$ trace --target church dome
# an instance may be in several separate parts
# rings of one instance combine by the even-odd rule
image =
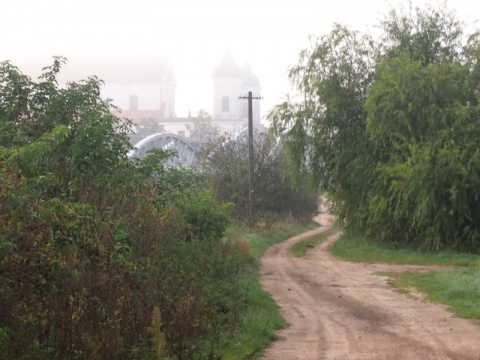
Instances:
[[[258,77],[252,73],[251,68],[251,67],[248,63],[246,64],[245,64],[242,71],[243,85],[245,87],[260,87],[260,83]]]
[[[239,66],[233,62],[231,55],[227,53],[224,58],[222,62],[216,66],[212,74],[212,78],[242,78],[242,72]]]

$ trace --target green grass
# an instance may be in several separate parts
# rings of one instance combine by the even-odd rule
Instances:
[[[269,294],[262,289],[260,282],[259,266],[260,262],[260,258],[267,248],[290,237],[309,230],[319,226],[318,223],[313,222],[304,226],[295,226],[276,228],[270,231],[263,231],[259,233],[245,233],[240,236],[249,240],[248,241],[250,253],[254,256],[255,260],[251,265],[251,269],[241,278],[241,284],[245,298],[244,303],[245,308],[240,325],[236,332],[222,343],[222,359],[229,360],[252,359],[256,359],[260,357],[265,349],[276,339],[276,331],[280,329],[285,328],[287,324],[281,315],[278,307]]]
[[[476,255],[451,251],[431,252],[423,252],[405,247],[400,247],[388,244],[374,242],[364,237],[348,235],[344,235],[332,245],[331,252],[337,257],[344,260],[356,262],[375,263],[404,264],[432,265],[455,266],[467,266],[478,261],[480,257]]]
[[[450,270],[433,271],[424,273],[404,272],[406,273],[388,273],[389,278],[389,282],[401,292],[409,293],[409,288],[415,288],[426,295],[426,299],[432,302],[444,304],[458,317],[467,318],[480,319],[480,269],[476,266],[468,266],[470,267]]]
[[[466,318],[480,319],[480,256],[472,254],[449,251],[433,252],[422,252],[404,247],[396,247],[392,245],[376,243],[365,238],[350,236],[342,236],[332,247],[332,253],[341,259],[355,262],[378,263],[431,265],[452,266],[456,268],[419,273],[415,272],[393,273],[380,273],[389,277],[389,283],[395,287],[399,292],[410,295],[410,289],[414,288],[425,294],[425,298],[430,301],[447,305],[456,316]]]
[[[241,319],[240,326],[234,334],[229,336],[229,338],[225,344],[222,359],[254,359],[260,357],[264,349],[268,347],[276,338],[276,331],[280,329],[284,328],[288,325],[280,314],[278,307],[269,294],[262,289],[259,280],[259,276],[253,273],[250,277],[242,279],[242,286],[245,291],[245,311]]]
[[[339,231],[339,227],[335,224],[329,229],[317,235],[307,238],[296,243],[288,249],[288,254],[297,257],[301,257],[305,256],[307,251],[312,248],[322,243],[327,239],[334,234]]]
[[[260,258],[265,250],[269,247],[290,237],[301,233],[306,231],[314,229],[321,226],[317,223],[313,221],[306,225],[300,225],[285,227],[278,227],[272,230],[267,232],[257,233],[248,234],[247,237],[249,241],[250,252],[257,258]]]

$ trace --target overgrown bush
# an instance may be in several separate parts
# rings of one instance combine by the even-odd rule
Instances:
[[[238,317],[238,288],[236,282],[246,258],[222,240],[228,218],[228,205],[218,205],[207,192],[192,196],[195,176],[184,170],[167,168],[163,165],[172,153],[157,152],[142,160],[129,160],[128,121],[112,116],[112,105],[99,97],[101,82],[94,77],[82,82],[59,87],[55,78],[65,59],[55,58],[53,66],[46,68],[38,83],[34,82],[9,63],[1,63],[0,71],[0,359],[158,359],[168,355],[173,359],[189,359],[215,357],[219,334],[234,330]]]
[[[439,250],[448,248],[474,252],[480,252],[480,153],[478,149],[480,138],[480,104],[479,100],[480,60],[480,39],[478,30],[471,34],[464,34],[465,26],[443,2],[436,8],[427,4],[425,8],[391,9],[379,25],[383,32],[377,41],[367,34],[336,24],[330,33],[319,37],[310,48],[301,52],[299,62],[291,68],[290,78],[301,96],[297,102],[287,99],[272,110],[269,117],[277,134],[281,137],[289,156],[292,171],[297,178],[312,176],[329,196],[331,209],[349,232],[366,235],[383,242],[406,244],[421,249]]]
[[[300,181],[294,185],[290,179],[286,177],[288,165],[282,144],[271,134],[254,131],[254,197],[253,208],[259,223],[269,225],[286,217],[301,219],[307,217],[309,222],[318,209],[318,192],[306,182]],[[201,160],[201,167],[204,173],[206,182],[217,200],[221,202],[230,202],[234,204],[233,214],[238,220],[246,222],[249,215],[249,156],[247,135],[243,133],[234,138],[228,135],[217,137],[207,144],[199,153]]]

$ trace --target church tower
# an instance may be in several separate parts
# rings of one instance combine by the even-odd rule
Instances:
[[[240,119],[242,110],[241,105],[238,99],[242,94],[242,72],[239,66],[234,63],[230,54],[227,53],[221,63],[215,67],[212,75],[213,83],[213,109],[212,113],[213,119],[226,119],[224,120]]]
[[[246,97],[251,90],[253,96],[258,97],[260,94],[260,83],[257,77],[252,73],[250,65],[246,64],[242,69],[233,62],[231,55],[227,53],[222,62],[215,67],[212,75],[213,85],[213,100],[212,119],[217,126],[224,131],[233,133],[237,133],[248,127],[248,101],[239,97]],[[253,126],[256,128],[263,128],[260,122],[260,101],[257,100],[253,102]]]
[[[175,96],[176,80],[172,69],[169,63],[167,70],[161,75],[160,88],[160,108],[163,114],[163,118],[176,118],[175,107]]]

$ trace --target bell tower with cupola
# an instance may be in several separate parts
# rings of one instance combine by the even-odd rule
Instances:
[[[242,69],[233,62],[231,55],[228,52],[224,57],[223,61],[215,67],[212,74],[213,88],[213,98],[212,119],[215,125],[224,131],[233,133],[237,133],[245,129],[248,125],[248,101],[239,97],[246,97],[250,91],[257,98],[260,94],[260,83],[257,77],[252,73],[250,65],[246,64]],[[262,128],[260,121],[260,101],[253,101],[253,126],[257,128]]]
[[[213,84],[213,107],[212,111],[213,119],[241,119],[241,115],[242,109],[238,99],[242,94],[242,86],[243,82],[242,77],[242,72],[239,66],[234,63],[230,54],[228,52],[221,63],[216,66],[212,74]]]

